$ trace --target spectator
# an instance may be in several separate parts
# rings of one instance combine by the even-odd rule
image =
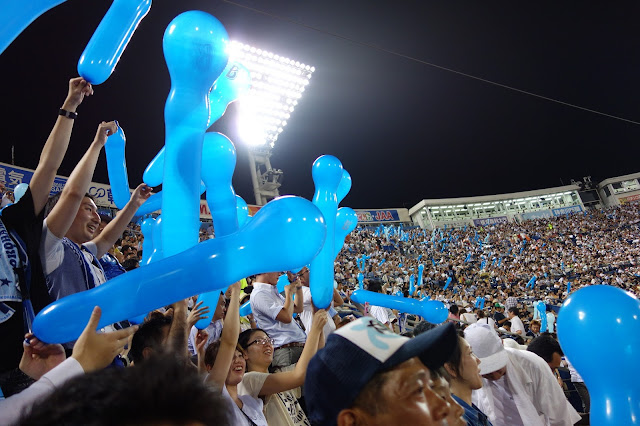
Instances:
[[[483,388],[473,391],[472,398],[476,406],[487,415],[494,425],[553,425],[574,425],[581,417],[568,402],[547,364],[538,356],[530,352],[503,347],[500,339],[495,332],[485,325],[475,324],[464,330],[465,338],[480,361],[480,373],[483,378]]]
[[[517,334],[524,335],[525,331],[524,325],[522,321],[519,317],[520,313],[518,307],[512,307],[508,309],[509,320],[511,323],[510,331]]]
[[[0,221],[1,257],[0,268],[0,334],[2,338],[2,349],[0,353],[0,389],[5,397],[20,391],[33,381],[20,372],[18,365],[21,358],[23,337],[28,331],[35,315],[51,301],[47,292],[39,254],[42,231],[42,212],[48,198],[55,176],[67,150],[77,109],[85,97],[93,94],[92,85],[80,77],[69,80],[68,93],[52,130],[41,152],[39,161],[24,196],[16,203],[3,209]]]
[[[328,337],[325,347],[314,356],[309,364],[306,379],[308,416],[312,423],[327,425],[409,424],[432,425],[441,423],[449,414],[449,404],[433,392],[430,382],[430,369],[438,369],[450,355],[456,344],[454,325],[446,325],[411,339],[394,334],[374,318],[363,317],[341,328]],[[398,395],[403,395],[403,390],[417,396],[404,399],[398,404]]]
[[[301,356],[293,370],[271,374],[267,371],[273,359],[273,350],[271,338],[263,331],[259,329],[248,330],[240,334],[239,343],[247,355],[247,368],[249,372],[245,374],[238,393],[264,398],[265,403],[264,410],[267,421],[270,426],[289,426],[309,424],[307,417],[292,390],[303,385],[309,361],[318,349],[324,346],[323,329],[328,319],[326,310],[319,310],[314,314],[305,346]]]
[[[250,296],[251,308],[258,327],[264,330],[274,341],[274,353],[272,369],[281,369],[297,362],[301,355],[306,339],[306,334],[300,326],[293,318],[293,313],[301,313],[303,309],[303,298],[300,281],[285,286],[285,297],[279,294],[276,288],[279,272],[258,274]],[[295,303],[291,298],[295,292]]]

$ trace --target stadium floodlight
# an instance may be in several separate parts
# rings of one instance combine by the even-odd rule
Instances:
[[[251,74],[252,86],[250,90],[238,103],[238,132],[241,139],[250,146],[269,148],[273,148],[276,141],[286,126],[306,87],[309,83],[315,68],[308,65],[274,53],[235,41],[231,41],[228,50],[230,61],[237,61],[246,67]]]

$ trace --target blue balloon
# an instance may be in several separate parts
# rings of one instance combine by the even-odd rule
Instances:
[[[251,86],[251,78],[249,70],[243,65],[238,62],[229,62],[213,85],[209,98],[210,102],[210,116],[208,122],[208,128],[224,115],[229,104],[235,101],[243,95],[248,92]]]
[[[183,252],[123,274],[98,287],[62,298],[43,309],[37,316],[33,324],[33,333],[45,343],[58,343],[72,341],[81,334],[94,306],[102,307],[102,316],[98,328],[145,313],[197,294],[221,289],[245,277],[266,271],[288,270],[308,264],[317,254],[323,245],[326,235],[326,227],[321,213],[311,202],[298,197],[281,197],[270,202],[259,210],[252,221],[239,231],[228,236],[205,241]],[[279,241],[271,250],[264,251],[264,241]],[[305,244],[300,244],[300,235],[305,237]]]
[[[200,186],[203,143],[209,119],[209,92],[215,81],[226,66],[228,61],[226,50],[229,42],[226,30],[218,20],[205,12],[189,11],[179,15],[171,21],[166,30],[163,39],[163,49],[171,80],[171,89],[165,105],[165,154],[163,178],[163,191],[172,196],[162,198],[163,229],[162,236],[162,246],[164,255],[168,257],[181,252],[197,244],[199,239]]]
[[[410,276],[409,295],[412,296],[414,295],[416,290],[415,283],[415,277],[413,274]]]
[[[236,195],[236,205],[237,215],[238,227],[241,228],[250,220],[249,213],[248,205],[244,199],[238,195]]]
[[[421,263],[418,267],[418,277],[417,286],[420,287],[422,286],[423,282],[423,277],[424,265],[422,264]]]
[[[546,332],[548,326],[547,322],[546,309],[546,305],[543,301],[539,301],[536,305],[536,309],[538,310],[540,316],[541,326],[540,331],[542,332]]]
[[[560,343],[564,353],[582,377],[589,390],[591,401],[590,421],[595,425],[640,425],[640,387],[638,383],[640,372],[640,302],[635,296],[616,287],[604,285],[598,285],[581,288],[569,296],[560,309],[557,321],[557,330]],[[603,363],[606,359],[614,363],[617,374],[612,374],[611,369],[603,368]]]
[[[67,0],[35,0],[23,2],[12,0],[5,0],[0,3],[0,55],[12,43],[15,38],[37,18],[52,8],[62,3]]]
[[[534,275],[527,284],[526,287],[530,287],[532,290],[534,286],[537,279],[538,278]]]
[[[240,316],[247,316],[251,314],[252,313],[250,301],[247,302],[240,306],[239,313]]]
[[[361,273],[358,273],[357,276],[358,283],[358,287],[359,289],[363,289],[364,287],[363,283],[364,277],[365,276]]]
[[[312,169],[312,175],[315,186],[315,191],[313,202],[320,210],[324,216],[327,227],[327,237],[324,246],[316,258],[311,262],[310,289],[314,305],[320,309],[327,308],[330,304],[333,298],[334,265],[335,255],[335,226],[338,203],[336,193],[343,174],[343,165],[336,157],[329,155],[323,155],[314,161]]]
[[[195,327],[200,330],[207,328],[211,322],[220,298],[220,290],[216,290],[214,291],[205,293],[198,295],[197,303],[202,301],[203,303],[200,307],[209,307],[209,313],[203,318],[196,322]]]
[[[429,322],[436,324],[444,322],[448,316],[448,311],[442,302],[431,300],[420,301],[415,299],[389,295],[358,289],[351,295],[351,299],[357,303],[363,304],[367,302],[373,305],[385,307],[397,310],[404,313],[412,314],[421,316]]]
[[[444,287],[443,290],[446,290],[451,282],[453,278],[449,277],[447,279]]]
[[[96,29],[80,58],[78,64],[78,73],[86,80],[95,86],[107,80],[112,73],[141,20],[146,16],[151,6],[151,0],[114,0],[111,6]]]
[[[287,274],[283,274],[278,277],[277,284],[276,286],[279,293],[285,292],[284,291],[286,286],[290,284]]]
[[[19,184],[14,187],[14,203],[18,203],[18,202],[24,195],[25,194],[28,187],[28,184],[23,182]]]
[[[571,291],[571,282],[567,282],[567,293],[569,294]]]
[[[357,215],[354,210],[348,207],[342,207],[337,210],[335,225],[335,237],[334,242],[335,246],[334,253],[334,259],[338,254],[343,247],[346,236],[356,228],[357,224]]]
[[[349,173],[346,169],[343,169],[342,176],[340,182],[338,186],[336,195],[338,204],[344,199],[349,192],[352,186],[352,179]]]
[[[225,136],[219,133],[206,133],[203,146],[202,161],[202,179],[205,183],[207,203],[212,217],[216,237],[228,235],[238,230],[237,198],[232,183],[232,179],[236,163],[236,151],[232,142]]]
[[[383,259],[379,262],[378,266],[382,266],[382,264],[384,264],[386,260],[387,259]]]
[[[107,161],[107,166],[110,185],[114,203],[119,209],[123,209],[130,199],[130,192],[125,157],[126,137],[123,130],[116,121],[117,127],[117,132],[109,137],[105,145],[105,150]]]
[[[224,115],[228,104],[236,100],[250,88],[251,80],[249,72],[244,66],[236,62],[229,62],[227,66],[223,71],[214,84],[211,91],[208,96],[210,109],[207,128]],[[164,156],[165,149],[163,147],[149,164],[143,174],[143,181],[150,186],[157,186],[162,184],[164,165]],[[203,163],[203,167],[206,167],[206,163]]]

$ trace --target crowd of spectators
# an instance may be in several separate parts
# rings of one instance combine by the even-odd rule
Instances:
[[[313,303],[308,279],[313,270],[287,271],[283,292],[277,288],[281,271],[267,271],[230,285],[214,306],[204,306],[195,296],[150,312],[138,326],[124,321],[97,329],[102,310],[97,305],[81,336],[74,342],[46,343],[30,332],[34,316],[53,301],[103,285],[142,264],[144,236],[131,218],[152,192],[145,184],[138,186],[125,207],[113,218],[99,215],[93,199],[86,193],[103,146],[118,127],[115,122],[103,123],[60,194],[48,198],[52,182],[67,149],[77,108],[94,90],[82,77],[70,80],[68,93],[26,193],[17,203],[7,194],[1,216],[0,328],[3,348],[0,360],[0,424],[174,424],[239,425],[380,424],[559,425],[588,422],[589,400],[587,388],[563,354],[555,333],[555,314],[568,293],[593,284],[608,284],[639,294],[640,214],[637,203],[563,217],[475,228],[422,230],[414,227],[358,227],[348,238],[335,263],[336,286],[331,306],[319,310]],[[363,274],[362,286],[372,291],[443,301],[450,313],[445,325],[430,324],[418,317],[381,307],[351,303],[351,293],[360,286],[357,275]],[[241,318],[239,305],[249,300],[252,313]],[[548,312],[533,312],[537,301],[545,301]],[[580,396],[574,402],[564,398],[572,389]],[[215,237],[208,228],[201,232],[201,240]],[[203,330],[195,325],[206,317],[208,324]],[[533,378],[533,385],[524,386],[524,377]],[[563,365],[571,377],[563,381]],[[419,265],[423,265],[423,277],[417,278]]]

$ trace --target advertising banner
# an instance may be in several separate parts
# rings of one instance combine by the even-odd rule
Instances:
[[[387,222],[400,221],[400,217],[397,210],[355,210],[358,218],[358,223],[373,222]]]

